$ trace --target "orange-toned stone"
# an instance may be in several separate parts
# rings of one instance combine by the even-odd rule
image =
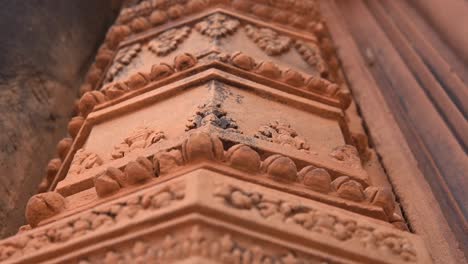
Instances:
[[[26,218],[28,222],[32,227],[36,227],[40,222],[55,215],[59,213],[65,209],[65,202],[64,198],[59,194],[55,192],[48,192],[46,193],[38,194],[30,198],[26,207]]]
[[[405,231],[406,220],[401,216],[385,174],[376,155],[365,156],[361,153],[372,153],[356,106],[343,77],[328,30],[315,0],[297,1],[192,0],[188,1],[131,1],[123,8],[115,25],[111,27],[81,90],[83,94],[77,105],[81,116],[73,117],[68,126],[70,136],[57,145],[58,158],[51,160],[40,189],[56,191],[32,196],[25,213],[32,229],[22,232],[14,243],[0,241],[0,261],[18,260],[28,263],[51,261],[94,263],[134,262],[139,263],[242,263],[306,263],[351,262],[374,263],[431,263],[430,258],[418,236]]]

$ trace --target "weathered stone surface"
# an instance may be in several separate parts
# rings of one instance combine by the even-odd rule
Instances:
[[[229,263],[308,263],[305,256],[316,258],[319,251],[323,262],[362,262],[431,263],[427,253],[418,237],[404,231],[406,226],[378,157],[372,149],[357,108],[350,93],[325,22],[321,18],[317,0],[260,2],[203,0],[173,1],[127,1],[116,22],[109,30],[80,88],[81,98],[75,102],[77,113],[67,125],[71,138],[59,144],[57,159],[52,159],[41,189],[56,189],[33,197],[26,212],[31,228],[8,240],[0,241],[0,260],[41,261],[60,257],[52,249],[68,254],[71,249],[78,253],[93,247],[81,261],[132,262],[208,259]],[[219,241],[199,231],[201,225],[214,226],[217,234],[224,234]],[[179,242],[175,237],[185,231],[187,239]],[[267,242],[262,247],[253,244],[260,237]],[[238,229],[236,240],[231,239],[231,229]],[[104,250],[99,241],[101,236],[106,238]],[[214,4],[220,8],[206,9]],[[33,255],[31,248],[40,249]]]

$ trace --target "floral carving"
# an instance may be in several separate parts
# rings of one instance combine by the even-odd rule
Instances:
[[[123,157],[127,155],[132,152],[147,148],[152,145],[164,139],[164,132],[148,127],[139,127],[134,131],[119,144],[114,147],[114,151],[112,153],[112,159],[118,159]]]
[[[270,29],[266,28],[258,28],[248,24],[245,28],[246,34],[263,50],[269,55],[279,55],[289,50],[292,40],[288,37],[279,35],[278,33]]]
[[[288,225],[297,225],[308,231],[331,237],[342,242],[353,241],[358,241],[363,248],[370,248],[390,253],[397,256],[404,261],[412,262],[416,261],[416,252],[411,242],[406,238],[396,233],[380,230],[372,226],[358,223],[355,219],[347,218],[333,214],[314,208],[309,207],[299,204],[292,204],[288,202],[272,196],[266,197],[263,193],[246,191],[239,187],[227,184],[220,184],[214,192],[214,196],[221,199],[217,200],[232,208],[254,212],[262,218],[281,221]]]
[[[217,127],[228,130],[232,131],[239,132],[237,123],[231,118],[227,116],[227,112],[221,108],[221,103],[210,102],[199,105],[194,115],[189,118],[186,127],[186,131],[194,129],[210,124]]]
[[[118,201],[98,207],[62,223],[52,225],[46,229],[35,232],[34,230],[16,236],[11,239],[3,241],[0,245],[0,261],[3,261],[23,256],[54,245],[63,243],[94,232],[112,228],[119,224],[122,220],[145,216],[144,211],[156,211],[180,201],[185,197],[185,183],[178,182],[162,188],[158,188],[147,193],[129,197],[124,201]]]
[[[141,44],[137,43],[123,48],[119,50],[112,64],[112,65],[107,72],[105,79],[105,82],[112,82],[117,75],[118,75],[121,70],[131,63],[131,62],[137,55],[141,50]]]
[[[82,173],[86,170],[102,165],[103,163],[102,159],[96,154],[92,152],[83,149],[79,149],[75,154],[68,173],[71,175],[77,175]]]
[[[195,27],[200,33],[215,39],[219,39],[220,38],[228,35],[234,33],[237,28],[241,23],[236,19],[234,19],[223,14],[217,13],[206,18],[202,21],[196,24]]]
[[[167,30],[153,39],[148,43],[148,49],[157,55],[162,56],[166,55],[177,48],[178,45],[188,36],[190,32],[190,28],[186,26],[183,27]]]
[[[322,57],[320,47],[316,44],[312,42],[307,43],[302,41],[297,41],[295,46],[297,51],[301,54],[302,58],[320,74],[320,76],[326,76],[328,69],[327,65]]]
[[[306,258],[297,257],[295,252],[289,251],[282,254],[273,254],[259,246],[246,245],[245,242],[236,241],[231,234],[227,233],[216,235],[209,233],[197,225],[191,229],[186,237],[175,236],[174,234],[168,234],[158,243],[142,240],[133,242],[130,250],[113,250],[107,251],[103,257],[97,256],[82,260],[85,264],[92,263],[169,263],[193,256],[203,257],[221,263],[242,263],[246,264],[263,263],[296,263],[306,264],[321,263],[311,256]]]
[[[299,150],[309,150],[310,147],[304,138],[298,136],[297,132],[293,129],[292,129],[290,125],[279,121],[273,121],[267,125],[260,127],[254,137],[264,140],[283,145],[293,147]]]

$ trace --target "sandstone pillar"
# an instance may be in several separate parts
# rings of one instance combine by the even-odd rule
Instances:
[[[432,263],[420,238],[409,231],[375,151],[371,148],[334,50],[332,41],[316,1],[296,1],[193,0],[189,1],[142,1],[123,8],[114,26],[110,29],[81,90],[82,96],[78,103],[79,114],[68,125],[70,137],[58,142],[57,157],[49,164],[47,176],[40,187],[45,192],[32,197],[26,210],[29,226],[23,227],[19,234],[0,243],[0,260],[15,263],[36,263],[44,261],[75,263],[414,263]]]

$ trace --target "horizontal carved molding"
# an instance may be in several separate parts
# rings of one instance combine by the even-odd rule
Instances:
[[[138,241],[148,246],[159,243],[147,243],[153,239],[166,239],[173,226],[180,230],[185,230],[180,222],[187,222],[191,228],[182,234],[190,234],[204,223],[215,223],[216,228],[211,231],[224,232],[227,227],[232,237],[243,237],[236,245],[245,245],[242,250],[253,250],[253,244],[244,244],[240,241],[252,241],[260,238],[264,241],[261,245],[275,245],[268,254],[280,258],[287,255],[288,250],[294,251],[292,255],[300,258],[325,257],[332,263],[338,263],[358,260],[365,263],[430,263],[421,241],[415,235],[397,230],[384,222],[375,220],[293,195],[283,194],[278,198],[278,192],[258,185],[230,178],[218,173],[205,170],[199,170],[186,174],[183,179],[173,179],[166,183],[141,190],[137,193],[124,196],[107,203],[22,233],[2,242],[0,248],[2,260],[9,260],[16,263],[28,263],[48,260],[59,252],[62,257],[61,261],[71,258],[92,261],[95,256],[105,256],[110,252],[118,254],[128,254]],[[122,245],[130,246],[129,250],[118,250]],[[204,216],[191,217],[190,211]],[[198,252],[195,256],[212,257]],[[246,232],[243,226],[253,227]],[[177,254],[182,258],[191,255]],[[153,232],[157,228],[162,235]],[[213,198],[219,199],[213,204]],[[95,244],[89,241],[100,241]],[[90,244],[94,245],[88,250]]]

